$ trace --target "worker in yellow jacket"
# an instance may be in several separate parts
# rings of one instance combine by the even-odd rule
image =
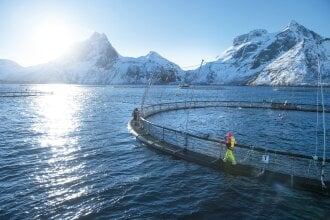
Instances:
[[[224,162],[228,161],[226,160],[229,159],[232,163],[232,165],[237,165],[236,160],[233,154],[234,147],[236,142],[234,137],[232,133],[233,132],[228,132],[227,136],[225,138],[225,143],[227,147],[227,150],[224,158],[223,159]]]

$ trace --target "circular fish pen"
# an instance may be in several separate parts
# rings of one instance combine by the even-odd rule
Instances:
[[[270,149],[264,147],[241,144],[236,144],[234,153],[238,164],[234,166],[229,163],[222,162],[226,149],[223,139],[215,139],[206,135],[198,135],[187,132],[187,129],[183,130],[174,129],[163,125],[154,123],[149,118],[153,116],[163,113],[187,109],[189,115],[189,110],[205,108],[231,108],[254,109],[267,109],[285,111],[317,112],[322,112],[318,105],[304,104],[264,102],[230,101],[185,101],[183,102],[173,102],[156,104],[145,106],[141,106],[137,119],[129,122],[129,129],[132,134],[136,136],[137,140],[149,147],[172,156],[190,161],[235,175],[240,175],[252,177],[267,182],[276,182],[291,187],[323,194],[329,195],[329,188],[330,183],[329,178],[330,172],[329,165],[330,159],[278,150]],[[325,106],[324,113],[330,113],[330,106]]]

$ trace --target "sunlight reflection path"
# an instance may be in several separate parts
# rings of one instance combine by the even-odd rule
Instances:
[[[87,191],[87,187],[73,187],[78,184],[83,176],[83,172],[85,164],[77,158],[77,151],[81,150],[78,144],[77,128],[79,129],[81,119],[80,119],[84,98],[81,87],[69,85],[48,85],[47,89],[51,89],[55,94],[40,97],[35,104],[35,111],[38,118],[33,128],[34,132],[41,134],[38,139],[38,146],[43,149],[43,153],[40,157],[43,166],[39,169],[35,175],[35,179],[48,195],[46,206],[54,206],[62,203],[66,201],[80,196]]]

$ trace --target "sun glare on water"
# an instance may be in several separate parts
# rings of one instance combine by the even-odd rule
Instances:
[[[33,54],[33,58],[34,62],[39,63],[47,62],[58,57],[62,54],[74,43],[72,31],[64,24],[53,22],[44,22],[37,26],[35,30],[33,41]]]

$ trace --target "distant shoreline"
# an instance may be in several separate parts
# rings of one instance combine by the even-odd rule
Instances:
[[[68,85],[82,86],[91,87],[104,87],[108,86],[121,87],[130,86],[143,87],[147,85],[145,84],[85,84],[65,83],[58,82],[56,83],[36,83],[16,82],[12,82],[0,81],[1,86],[2,85],[7,85],[5,84],[12,85],[18,85],[22,86],[29,85],[48,85],[46,84],[53,85],[59,84]],[[227,84],[190,84],[190,88],[188,89],[192,89],[196,86],[201,87],[210,87],[231,86],[236,86],[257,87],[269,87],[284,88],[288,87],[293,88],[295,87],[300,88],[310,88],[319,87],[316,85],[247,85]],[[181,84],[153,84],[153,86],[178,86]],[[330,85],[323,85],[324,88],[330,88]]]

